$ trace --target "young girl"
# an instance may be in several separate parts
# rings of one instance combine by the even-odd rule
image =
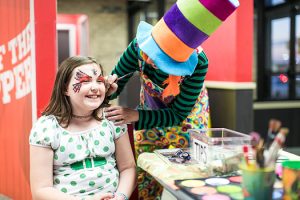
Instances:
[[[135,186],[136,174],[135,163],[130,144],[126,125],[116,126],[105,118],[102,109],[105,105],[106,82],[103,76],[103,69],[95,60],[89,57],[83,57],[75,56],[67,59],[60,65],[56,77],[55,83],[50,102],[43,113],[34,126],[31,131],[30,138],[30,180],[33,199],[57,199],[62,200],[91,199],[100,200],[104,199],[127,200],[131,194]]]

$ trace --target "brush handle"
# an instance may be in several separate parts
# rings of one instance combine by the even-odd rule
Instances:
[[[269,165],[274,163],[275,162],[278,155],[278,152],[283,145],[284,141],[285,143],[286,136],[288,132],[288,129],[286,128],[282,128],[278,134],[276,136],[274,140],[269,149],[269,154],[266,159],[266,164]]]
[[[131,72],[129,73],[124,75],[116,79],[118,81],[124,78],[133,74],[135,72]]]

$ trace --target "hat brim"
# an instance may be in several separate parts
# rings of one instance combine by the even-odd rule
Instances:
[[[137,36],[136,34],[137,41],[139,48],[149,56],[157,67],[164,72],[168,74],[179,76],[191,75],[194,71],[198,61],[196,50],[192,53],[188,60],[184,62],[178,62],[174,60],[162,51],[153,38],[151,34],[153,26],[143,21],[141,21],[138,26],[137,31]]]

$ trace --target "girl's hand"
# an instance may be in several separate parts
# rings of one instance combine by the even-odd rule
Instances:
[[[93,196],[92,200],[109,200],[113,199],[115,195],[113,194],[115,193],[105,193],[103,194],[97,194]]]
[[[109,96],[116,92],[118,87],[117,82],[116,84],[117,78],[118,78],[116,74],[112,74],[114,75],[108,75],[110,76],[106,77],[106,95]]]
[[[105,111],[105,116],[108,120],[113,121],[115,125],[119,125],[126,124],[138,121],[139,120],[139,116],[138,111],[137,111],[133,109],[120,107],[121,106],[112,106],[105,108],[104,113]]]
[[[113,200],[128,200],[126,199],[125,198],[125,197],[119,193],[114,193],[114,198],[110,199]]]

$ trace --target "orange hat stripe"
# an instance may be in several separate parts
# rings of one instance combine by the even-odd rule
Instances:
[[[189,47],[176,36],[169,28],[166,24],[163,18],[153,27],[152,34],[152,36],[158,45],[164,52],[165,53],[173,59],[179,62],[183,62],[187,61],[194,50],[194,49]]]

